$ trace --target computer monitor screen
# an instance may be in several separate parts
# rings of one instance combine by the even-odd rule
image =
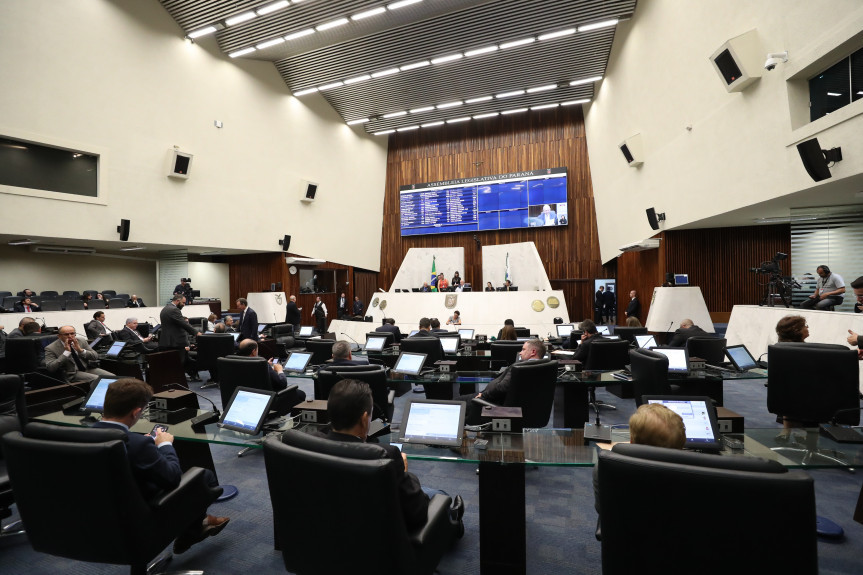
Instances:
[[[723,449],[715,409],[709,397],[661,396],[644,396],[645,403],[659,403],[680,415],[684,422],[686,439],[685,448],[698,450],[717,451]]]
[[[393,369],[394,372],[410,375],[418,375],[421,371],[427,355],[420,353],[402,352],[399,357]]]
[[[91,411],[101,413],[104,407],[104,401],[108,386],[118,379],[114,378],[100,378],[92,387],[90,393],[85,400],[84,405],[85,408]]]
[[[459,337],[440,337],[441,344],[445,353],[455,353],[458,351],[459,343]]]
[[[229,332],[229,333],[233,338],[235,342],[237,342],[239,338],[240,334],[239,332]]]
[[[635,335],[634,337],[639,348],[647,349],[651,348],[656,347],[657,343],[653,335]]]
[[[301,372],[305,370],[313,354],[306,352],[292,352],[288,357],[284,366],[284,371],[297,372]]]
[[[309,337],[312,336],[313,331],[313,327],[311,326],[301,326],[299,332],[299,336],[305,337]]]
[[[689,285],[688,274],[674,274],[675,286],[685,286]]]
[[[387,338],[386,336],[368,336],[366,341],[365,350],[368,351],[382,351],[386,344]]]
[[[735,367],[739,371],[746,371],[757,367],[757,363],[756,361],[745,346],[744,344],[726,347],[726,353]]]
[[[404,410],[402,432],[399,441],[403,443],[414,443],[430,445],[461,446],[466,406],[463,401],[431,400],[419,398],[409,398]]]
[[[611,340],[620,340],[620,336],[616,335],[606,335],[605,334],[604,339]]]
[[[125,341],[115,341],[111,346],[106,353],[106,357],[113,358],[117,358],[124,347],[126,343]]]
[[[596,326],[597,331],[599,334],[606,335],[610,335],[610,329],[608,326],[604,325],[598,325],[600,326]]]
[[[419,330],[412,330],[409,334],[408,338],[409,337],[412,337],[418,333],[419,333]]]
[[[574,329],[574,325],[570,324],[557,324],[556,327],[557,334],[559,338],[564,338],[569,337],[571,333]]]
[[[259,334],[260,333],[262,332],[266,329],[267,325],[267,324],[260,323],[258,326],[257,330]]]
[[[268,414],[271,405],[275,396],[275,392],[243,387],[237,387],[227,406],[218,426],[243,433],[254,435],[260,432],[262,426]]]
[[[474,337],[475,330],[473,329],[459,329],[458,332],[461,339],[466,340],[472,340]]]
[[[688,373],[688,351],[684,348],[655,348],[651,350],[660,353],[666,356],[669,360],[668,373],[673,374],[684,374]]]

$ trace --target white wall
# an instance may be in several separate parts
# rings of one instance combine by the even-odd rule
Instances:
[[[841,144],[845,160],[834,167],[832,179],[817,185],[836,186],[858,179],[863,169],[863,100],[809,125],[800,121],[807,101],[806,80],[820,69],[826,69],[844,55],[830,52],[842,43],[859,44],[863,21],[863,4],[858,0],[705,0],[682,3],[677,0],[640,1],[633,21],[620,23],[606,74],[593,103],[586,108],[586,128],[602,258],[604,262],[620,254],[618,247],[653,236],[644,212],[649,206],[667,215],[665,230],[816,186],[803,168],[795,144],[816,135],[826,148]],[[755,28],[765,53],[788,50],[789,62],[768,73],[742,93],[727,93],[708,58],[724,41]],[[642,135],[645,159],[641,168],[628,167],[617,145],[637,132]]]
[[[512,285],[518,287],[520,291],[537,290],[551,291],[551,286],[541,259],[536,249],[534,242],[522,242],[518,243],[482,246],[483,279],[487,282],[491,282],[495,288],[503,286],[505,282],[507,255],[509,260],[509,269]],[[485,283],[481,286],[474,284],[475,291],[481,291],[485,289]]]
[[[14,247],[0,246],[0,289],[17,293],[27,287],[37,293],[51,290],[61,292],[71,290],[82,292],[86,290],[113,290],[119,293],[137,294],[150,306],[158,305],[156,298],[156,260],[133,258],[75,255],[41,254],[32,252],[25,246]]]
[[[272,63],[227,58],[218,51],[212,38],[193,44],[182,40],[182,32],[156,0],[121,2],[102,0],[3,0],[0,9],[0,134],[101,153],[102,203],[85,203],[3,194],[0,229],[7,234],[37,234],[32,217],[22,218],[20,214],[38,214],[39,227],[57,238],[116,240],[120,218],[132,219],[130,242],[150,242],[173,247],[194,246],[278,252],[278,241],[285,233],[292,236],[291,252],[373,270],[379,269],[379,260],[386,159],[386,139],[369,137],[360,129],[349,128],[320,95],[293,99]],[[175,146],[195,155],[189,181],[177,181],[166,178],[168,150]],[[299,203],[299,180],[303,178],[319,183],[317,199],[311,206]],[[225,225],[199,226],[200,215]],[[223,122],[223,129],[214,128],[214,119]]]
[[[229,279],[229,265],[220,263],[196,262],[188,262],[188,276],[193,280],[192,284],[195,290],[200,290],[202,297],[209,298],[216,298],[222,300],[222,309],[228,309],[235,306],[230,300]]]

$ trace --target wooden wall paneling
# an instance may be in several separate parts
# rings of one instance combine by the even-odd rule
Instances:
[[[270,284],[280,282],[285,286],[288,275],[282,252],[229,256],[228,260],[229,266],[229,284],[231,301],[222,303],[225,309],[235,309],[235,302],[237,298],[246,297],[249,292],[258,292],[269,290]]]
[[[660,263],[660,250],[654,249],[643,251],[622,253],[617,259],[617,324],[623,324],[625,320],[624,312],[629,302],[629,292],[634,289],[641,303],[641,315],[639,319],[644,323],[648,314],[654,287],[662,284],[661,280],[663,273]]]

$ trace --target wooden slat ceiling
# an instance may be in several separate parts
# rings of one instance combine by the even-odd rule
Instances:
[[[346,17],[347,24],[277,44],[239,57],[272,61],[292,93],[435,58],[607,20],[631,18],[638,0],[425,0],[360,20],[349,20],[352,15],[393,4],[396,0],[292,0],[286,7],[233,26],[225,26],[225,19],[273,4],[273,0],[159,0],[186,34],[214,24],[221,29],[214,34],[221,50],[228,54]],[[345,121],[373,118],[363,126],[370,133],[425,123],[593,97],[593,83],[570,87],[568,82],[604,74],[616,27],[608,27],[409,70],[320,92]],[[557,83],[558,89],[384,119],[382,115],[452,102],[545,86]]]

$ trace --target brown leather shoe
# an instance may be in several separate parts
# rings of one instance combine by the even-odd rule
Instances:
[[[230,517],[219,517],[208,515],[206,517],[206,525],[201,524],[196,528],[190,529],[176,539],[173,548],[174,554],[181,554],[188,550],[191,546],[205,539],[205,538],[214,536],[220,533],[230,520]]]

